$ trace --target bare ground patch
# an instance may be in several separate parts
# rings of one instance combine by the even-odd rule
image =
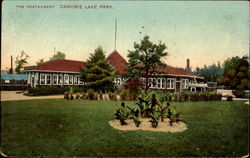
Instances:
[[[126,119],[127,125],[121,125],[119,120],[113,120],[109,121],[109,124],[114,128],[120,130],[130,131],[135,130],[151,131],[160,132],[181,132],[186,130],[187,129],[187,125],[183,122],[173,123],[171,127],[169,123],[169,119],[164,119],[164,121],[163,122],[159,121],[157,128],[155,128],[151,127],[151,122],[148,121],[151,119],[146,118],[142,118],[141,120],[140,118],[141,123],[139,127],[136,127],[133,120],[131,119],[127,120]]]

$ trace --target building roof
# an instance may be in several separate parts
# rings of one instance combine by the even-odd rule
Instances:
[[[125,73],[125,71],[127,68],[126,60],[115,50],[107,57],[107,59],[110,63],[115,69],[117,74],[121,74],[120,75]]]
[[[160,72],[166,73],[166,74],[181,75],[190,75],[192,74],[188,71],[182,68],[175,67],[169,66],[171,65],[167,65],[165,66],[157,67],[156,70]]]
[[[37,71],[56,72],[60,72],[79,73],[82,67],[83,69],[85,65],[85,62],[81,61],[69,60],[63,59],[59,59],[57,60],[53,60],[46,62],[45,63],[41,65],[36,67],[36,69],[27,71]],[[128,66],[127,67],[126,60],[115,50],[106,58],[115,69],[117,74],[121,74],[120,75],[124,74]],[[156,70],[170,76],[183,76],[188,77],[203,78],[201,77],[192,75],[187,69],[186,69],[175,67],[168,65],[165,66],[157,67]]]
[[[70,60],[62,59],[56,59],[58,60],[54,60],[48,61],[41,65],[36,67],[37,68],[33,71],[47,71],[64,72],[80,72],[81,68],[83,68],[85,66],[85,62],[81,61]]]

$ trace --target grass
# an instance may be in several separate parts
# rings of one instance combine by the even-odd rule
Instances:
[[[173,103],[176,107],[178,111],[182,112],[182,117],[187,122],[188,128],[185,132],[173,133],[138,131],[120,131],[112,128],[107,121],[114,119],[114,114],[116,107],[121,103],[118,101],[97,101],[77,100],[49,99],[43,100],[9,101],[1,102],[1,151],[9,156],[67,156],[71,157],[76,156],[146,156],[150,157],[157,156],[170,157],[183,156],[214,157],[218,156],[229,157],[240,157],[248,154],[248,106],[239,101],[225,102],[227,101]],[[133,104],[133,102],[126,102],[126,104]]]

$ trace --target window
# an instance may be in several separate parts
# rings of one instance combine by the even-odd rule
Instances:
[[[51,76],[52,75],[48,74],[46,76],[46,84],[51,84]]]
[[[58,75],[54,74],[53,77],[53,84],[58,84]]]
[[[140,78],[140,82],[144,85],[145,85],[145,78]]]
[[[157,81],[157,86],[155,87],[160,88],[161,88],[161,78],[158,78]]]
[[[166,86],[166,79],[164,78],[162,78],[162,83],[161,88],[164,88],[165,90]]]
[[[182,82],[182,88],[184,89],[188,89],[188,79],[183,79]]]
[[[65,84],[69,84],[69,75],[68,74],[64,74],[64,82]]]
[[[74,84],[77,85],[78,84],[78,80],[79,76],[77,75],[75,75],[74,78]]]
[[[84,84],[83,80],[82,82],[80,77],[78,83],[78,84],[83,85]]]
[[[69,84],[72,85],[73,83],[73,75],[69,75]]]
[[[168,78],[167,81],[167,88],[170,89],[174,89],[175,83],[174,84],[175,79],[173,78]]]
[[[151,88],[155,88],[156,86],[156,79],[154,78],[149,78],[149,87]]]
[[[58,77],[58,84],[62,85],[60,84],[62,84],[62,78],[63,80],[62,75],[63,74],[59,74]]]
[[[45,84],[45,74],[41,74],[40,77],[40,84],[43,85]]]

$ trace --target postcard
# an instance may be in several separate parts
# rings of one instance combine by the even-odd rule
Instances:
[[[6,157],[130,157],[249,157],[248,125],[249,121],[249,62],[249,1],[95,1],[73,0],[60,1],[34,0],[3,0],[2,4],[1,57],[1,140],[0,155]]]

